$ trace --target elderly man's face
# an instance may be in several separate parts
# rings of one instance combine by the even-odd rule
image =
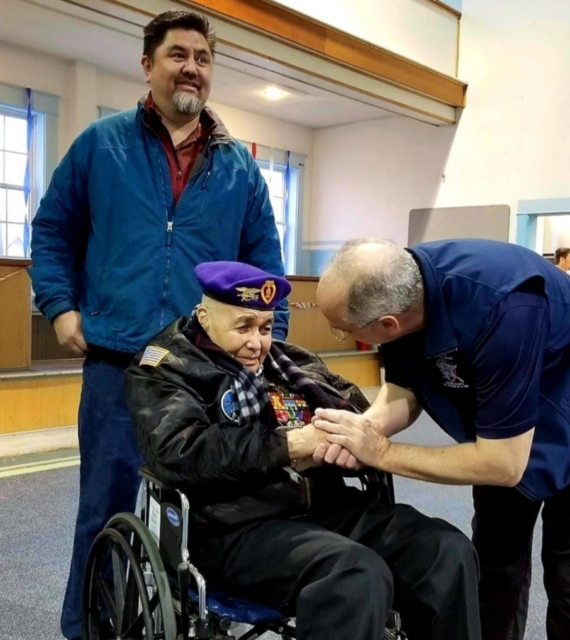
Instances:
[[[212,341],[254,373],[259,370],[271,346],[272,339],[271,334],[274,318],[273,311],[261,311],[246,309],[225,304],[209,302],[205,305],[201,305],[198,309],[198,319]]]

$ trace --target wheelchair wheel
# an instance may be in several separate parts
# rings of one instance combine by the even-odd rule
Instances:
[[[169,583],[164,566],[155,542],[144,523],[136,515],[123,513],[114,516],[93,543],[88,560],[84,584],[83,603],[83,640],[177,640],[176,620]]]

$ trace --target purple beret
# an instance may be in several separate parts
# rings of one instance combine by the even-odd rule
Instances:
[[[272,310],[291,292],[291,286],[285,278],[273,275],[258,268],[244,263],[225,261],[200,263],[193,271],[205,295],[221,302],[235,306],[264,310]]]

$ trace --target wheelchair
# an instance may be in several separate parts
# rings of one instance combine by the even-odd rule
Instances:
[[[139,471],[142,481],[137,502],[136,514],[120,513],[111,518],[102,532],[96,537],[89,554],[84,582],[82,609],[83,640],[185,640],[192,638],[207,640],[254,640],[271,632],[284,640],[293,640],[296,636],[294,619],[266,606],[207,587],[205,579],[190,561],[188,546],[190,504],[186,494],[159,481],[146,466]],[[406,640],[398,614],[392,612],[383,640]]]

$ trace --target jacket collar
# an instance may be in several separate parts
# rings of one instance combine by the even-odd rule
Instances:
[[[424,304],[427,320],[427,334],[425,346],[425,358],[431,358],[436,357],[458,349],[458,342],[454,332],[449,313],[442,291],[442,285],[437,272],[433,264],[426,253],[422,250],[420,245],[407,249],[417,262],[421,272],[424,290]]]
[[[233,142],[233,139],[225,125],[216,112],[207,106],[205,106],[200,115],[200,120],[203,126],[204,131],[208,131],[210,136],[211,141],[221,144]],[[161,117],[155,107],[151,92],[142,96],[138,103],[138,112],[143,117],[158,118],[161,122]]]

